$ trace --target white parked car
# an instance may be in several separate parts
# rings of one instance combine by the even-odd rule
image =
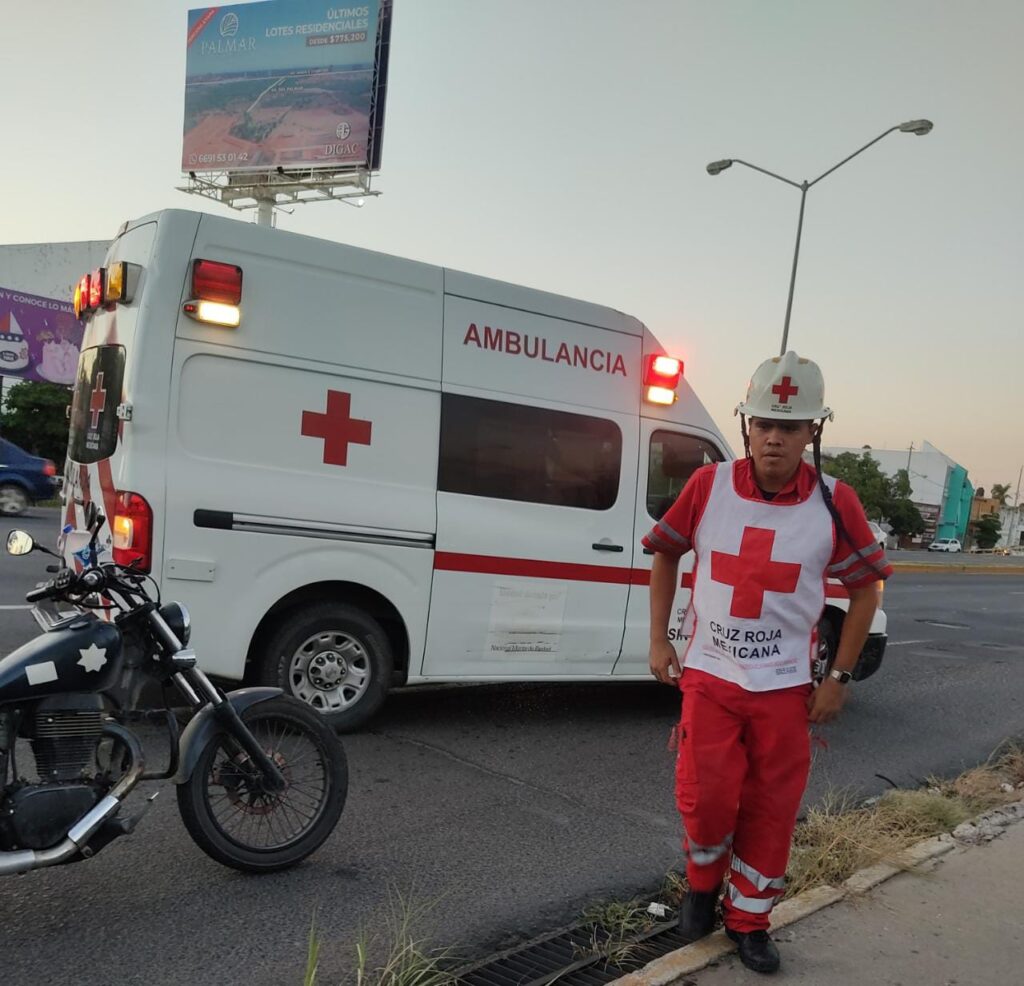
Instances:
[[[941,538],[930,543],[928,547],[928,551],[958,552],[962,551],[962,546],[960,540],[953,538]]]
[[[886,534],[877,523],[869,521],[869,527],[874,537],[880,548],[885,549],[886,545],[887,536]]]

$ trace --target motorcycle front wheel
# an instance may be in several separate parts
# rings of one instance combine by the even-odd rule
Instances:
[[[202,850],[219,863],[249,872],[266,873],[293,866],[320,847],[332,832],[344,808],[348,782],[347,762],[340,740],[318,713],[298,700],[284,697],[255,704],[242,713],[243,721],[281,771],[287,783],[284,791],[268,791],[261,774],[239,744],[226,734],[216,735],[202,752],[189,779],[177,788],[179,811],[190,836]]]

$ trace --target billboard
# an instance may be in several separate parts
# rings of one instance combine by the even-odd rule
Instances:
[[[261,2],[193,9],[188,14],[184,127],[182,171],[233,171],[379,168],[380,164],[392,0],[329,4],[319,0],[267,0]]]
[[[83,331],[70,303],[27,293],[14,289],[0,287],[0,375],[34,381],[44,381],[70,385],[74,383]]]

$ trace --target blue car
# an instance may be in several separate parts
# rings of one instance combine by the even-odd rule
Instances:
[[[22,514],[29,505],[38,501],[50,499],[56,495],[58,480],[55,464],[51,460],[31,455],[7,440],[0,438],[0,516],[14,516]]]

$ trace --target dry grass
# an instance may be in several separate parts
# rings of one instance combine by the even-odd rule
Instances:
[[[787,881],[787,898],[819,884],[837,885],[861,869],[884,861],[896,865],[898,854],[920,840],[946,832],[983,811],[1021,799],[1024,794],[1016,785],[1024,783],[1024,748],[1010,747],[982,766],[966,772],[951,781],[932,781],[926,790],[890,790],[872,807],[857,807],[841,794],[827,797],[822,805],[811,809],[795,832]]]
[[[630,959],[635,951],[634,939],[654,926],[657,919],[646,910],[646,906],[636,899],[627,902],[609,901],[592,904],[583,911],[581,917],[584,923],[590,926],[590,937],[586,946],[576,946],[576,954],[578,958],[593,954],[603,957],[609,965],[620,965]]]

